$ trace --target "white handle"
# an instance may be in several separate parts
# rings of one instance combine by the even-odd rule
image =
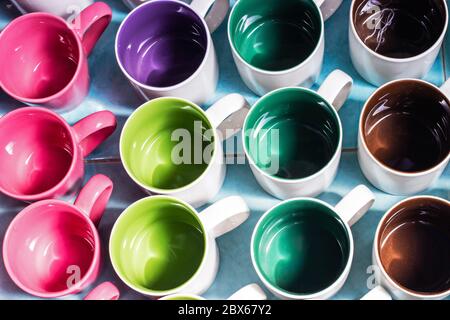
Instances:
[[[250,214],[250,211],[244,199],[238,196],[232,196],[223,199],[215,203],[204,210],[198,215],[205,226],[205,228],[216,238],[222,236],[222,235],[231,231],[246,221]]]
[[[232,136],[242,129],[246,117],[249,111],[249,104],[243,96],[238,94],[229,94],[218,101],[210,107],[206,112],[213,127],[217,128],[221,132],[221,137],[225,140]]]
[[[321,96],[327,101],[338,111],[343,105],[348,98],[350,94],[353,84],[353,79],[349,75],[344,72],[340,70],[335,70],[329,74],[320,87],[317,93]]]
[[[370,208],[373,204],[375,200],[375,196],[365,185],[360,185],[355,188],[342,199],[335,207],[335,209],[339,216],[351,226],[357,222]]]
[[[193,0],[190,5],[201,17],[204,17],[208,27],[212,34],[221,24],[225,18],[227,14],[230,7],[229,0]]]
[[[227,299],[228,300],[267,300],[267,297],[263,290],[256,284],[250,284],[240,289]]]
[[[449,99],[450,99],[450,79],[448,79],[440,88],[444,95]]]
[[[342,2],[342,0],[313,0],[320,9],[322,13],[324,20],[325,21],[333,15],[340,6]]]
[[[381,286],[377,286],[359,300],[392,300],[392,298],[390,294]]]

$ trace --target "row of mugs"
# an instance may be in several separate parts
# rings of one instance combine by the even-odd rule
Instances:
[[[114,269],[119,278],[134,291],[153,298],[175,299],[198,299],[212,284],[219,269],[219,253],[215,239],[233,230],[246,221],[251,213],[242,197],[232,196],[218,201],[201,212],[179,199],[167,196],[153,196],[136,201],[123,211],[113,226],[109,241],[109,255]],[[295,198],[281,202],[262,215],[253,231],[250,249],[252,263],[262,283],[274,294],[283,299],[328,299],[340,290],[349,275],[354,253],[354,241],[350,227],[368,211],[374,202],[374,196],[368,188],[362,185],[355,188],[334,207],[315,198]],[[7,229],[3,243],[3,259],[10,278],[23,290],[38,297],[52,298],[77,293],[95,282],[100,270],[101,248],[97,227],[112,191],[112,181],[104,175],[93,176],[81,191],[73,205],[59,200],[43,200],[30,205],[18,214]],[[373,249],[373,262],[377,269],[378,285],[362,299],[391,299],[391,295],[399,299],[441,299],[450,295],[450,216],[450,202],[440,198],[421,196],[404,200],[388,210],[380,222],[376,232]],[[254,300],[267,298],[258,285],[250,285],[229,299]],[[118,291],[110,282],[87,296],[92,299],[118,299]]]

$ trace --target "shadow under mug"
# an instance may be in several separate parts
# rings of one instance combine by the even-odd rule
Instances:
[[[75,194],[79,190],[84,178],[84,158],[112,134],[116,127],[116,118],[110,111],[100,111],[92,114],[81,120],[71,127],[63,118],[54,112],[44,108],[34,107],[27,107],[14,110],[0,118],[0,172],[0,191],[10,197],[24,201],[34,201],[52,198],[69,197]]]
[[[164,97],[152,100],[144,104],[134,111],[125,124],[120,137],[120,156],[125,169],[129,176],[142,188],[150,194],[170,195],[181,199],[196,207],[206,204],[218,193],[223,184],[226,172],[226,163],[224,158],[222,141],[241,129],[248,107],[246,100],[239,94],[230,94],[218,101],[205,112],[195,104],[184,99]]]
[[[374,195],[367,187],[360,185],[354,189],[348,194],[334,207],[320,200],[312,198],[296,198],[284,201],[269,210],[261,217],[253,231],[250,250],[253,265],[259,277],[266,287],[279,298],[293,300],[328,299],[340,290],[349,275],[354,253],[354,243],[350,226],[354,224],[367,212],[374,202]]]
[[[18,9],[23,15],[30,12],[46,12],[65,18],[69,18],[83,9],[94,3],[93,0],[48,0],[44,1],[40,0],[10,0]]]
[[[221,24],[227,13],[229,6],[229,0],[194,0],[190,5],[177,0],[160,0],[145,2],[137,7],[124,19],[117,33],[115,44],[116,59],[122,71],[139,93],[147,100],[159,97],[178,97],[190,100],[198,104],[204,104],[213,97],[218,83],[219,69],[214,45],[210,34]]]
[[[438,55],[446,34],[448,23],[448,7],[445,0],[420,1],[405,1],[401,0],[391,1],[352,0],[349,22],[349,37],[350,57],[355,68],[364,79],[375,86],[380,86],[390,81],[405,78],[423,78],[431,69]]]
[[[99,273],[101,261],[101,244],[97,228],[113,189],[112,181],[104,175],[97,175],[92,177],[80,192],[74,204],[57,200],[44,200],[31,204],[20,212],[13,220],[6,231],[3,243],[3,258],[6,270],[10,277],[19,288],[32,295],[44,298],[54,298],[77,293],[85,289],[95,281]]]
[[[15,99],[31,105],[40,105],[54,109],[67,110],[79,105],[88,93],[89,87],[88,57],[96,43],[111,20],[112,14],[110,7],[102,2],[96,2],[85,9],[69,23],[57,16],[47,13],[36,12],[24,15],[13,20],[0,34],[0,87],[8,94]]]
[[[159,297],[186,292],[199,295],[206,291],[212,284],[217,274],[219,265],[219,253],[216,242],[217,238],[233,230],[246,221],[250,213],[245,201],[241,197],[235,196],[225,198],[215,203],[199,213],[186,202],[172,197],[164,196],[154,196],[142,199],[132,204],[119,216],[112,229],[109,245],[109,250],[112,264],[117,275],[132,289],[144,295],[152,297]]]
[[[278,89],[260,98],[251,109],[246,118],[242,132],[242,138],[245,153],[255,178],[265,191],[278,198],[285,199],[294,197],[307,196],[313,197],[323,192],[332,182],[336,175],[341,156],[342,144],[342,124],[337,112],[345,102],[350,93],[352,86],[352,79],[346,74],[339,70],[334,70],[326,79],[317,93],[309,89],[295,87]]]
[[[391,300],[391,295],[397,299],[410,300],[434,300],[443,299],[450,296],[450,202],[444,199],[428,196],[417,196],[401,201],[388,210],[379,223],[375,236],[373,248],[373,264],[376,268],[375,273],[378,286],[364,296],[361,300]]]
[[[235,301],[239,301],[254,300],[252,301],[261,300],[267,300],[267,297],[263,290],[256,284],[251,284],[242,288],[230,296],[227,300]],[[197,295],[187,294],[179,293],[181,294],[177,294],[166,296],[158,300],[207,300],[202,297]]]
[[[450,99],[450,81],[439,88],[425,81],[413,79],[403,79],[390,82],[376,90],[366,103],[362,110],[359,123],[358,146],[358,157],[360,166],[366,178],[376,187],[385,192],[396,195],[411,195],[422,191],[430,187],[442,174],[450,160]]]
[[[233,7],[229,17],[228,26],[228,38],[236,66],[242,79],[249,89],[259,96],[280,88],[293,86],[310,87],[315,83],[321,71],[324,53],[324,20],[330,17],[340,6],[343,0],[264,0],[239,0]]]

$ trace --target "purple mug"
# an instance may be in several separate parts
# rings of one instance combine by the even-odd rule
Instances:
[[[213,97],[217,86],[219,73],[217,59],[212,39],[210,34],[222,23],[229,9],[229,0],[193,0],[190,5],[177,0],[152,0],[144,3],[133,10],[122,23],[117,34],[115,46],[116,56],[119,66],[135,88],[142,94],[145,99],[149,99],[166,96],[173,96],[186,99],[198,104],[204,104]]]

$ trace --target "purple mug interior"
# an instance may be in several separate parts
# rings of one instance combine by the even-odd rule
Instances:
[[[186,4],[168,0],[161,0],[147,2],[136,9],[125,19],[118,33],[116,43],[118,60],[129,76],[141,84],[153,87],[168,87],[176,85],[186,80],[193,75],[200,66],[205,58],[208,44],[208,32],[202,19]]]

